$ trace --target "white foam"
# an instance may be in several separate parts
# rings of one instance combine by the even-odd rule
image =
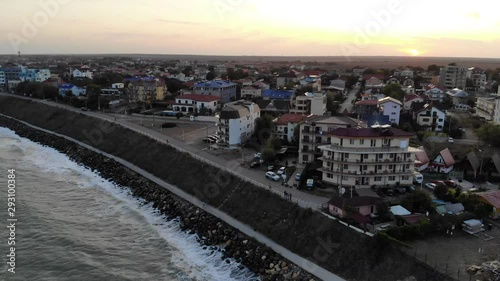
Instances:
[[[238,269],[240,265],[233,260],[228,264],[222,258],[222,254],[217,251],[212,251],[208,248],[204,250],[196,240],[196,235],[190,235],[181,231],[177,221],[167,222],[164,216],[159,214],[157,210],[153,209],[152,204],[144,204],[143,200],[133,197],[127,189],[123,189],[88,169],[74,162],[67,156],[50,147],[42,146],[27,139],[20,137],[10,130],[0,127],[0,138],[8,138],[16,141],[18,146],[23,147],[24,153],[24,158],[32,163],[42,172],[51,174],[55,180],[68,181],[75,184],[81,188],[100,188],[124,203],[128,210],[132,210],[144,218],[152,229],[170,245],[177,250],[173,252],[171,263],[183,273],[178,275],[178,280],[229,280],[248,281],[259,280],[261,279],[247,269]]]

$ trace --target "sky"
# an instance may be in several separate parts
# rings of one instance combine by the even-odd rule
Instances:
[[[273,56],[403,56],[466,57],[500,58],[500,1],[484,0],[472,1],[432,0],[309,0],[305,1],[285,0],[90,0],[0,0],[2,23],[0,27],[0,54],[15,54],[19,51],[24,54],[116,54],[120,53]]]

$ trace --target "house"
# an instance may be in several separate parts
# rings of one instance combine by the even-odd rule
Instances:
[[[453,170],[453,166],[455,163],[455,161],[449,149],[445,147],[445,149],[441,151],[437,157],[431,162],[428,168],[430,172],[444,173],[448,173],[452,171]]]
[[[219,116],[220,120],[219,120],[217,133],[222,137],[223,142],[221,146],[231,149],[238,149],[244,142],[250,138],[254,131],[255,127],[255,120],[260,117],[260,107],[255,103],[247,101],[235,101],[237,102],[226,103],[222,108]]]
[[[347,92],[346,91],[346,81],[345,81],[341,79],[335,79],[330,81],[330,86],[331,90],[337,91],[343,93]]]
[[[254,101],[259,107],[261,111],[261,115],[267,114],[273,116],[277,117],[278,116],[289,113],[289,112],[291,108],[291,102],[286,100],[267,100],[260,98],[259,99],[255,99]]]
[[[260,88],[253,86],[246,86],[241,89],[241,97],[243,98],[250,99],[257,98],[262,96],[262,91]]]
[[[428,98],[431,101],[439,102],[443,102],[444,101],[445,93],[446,89],[445,88],[441,86],[437,86],[433,84],[430,84],[424,87],[425,92],[424,93]]]
[[[494,220],[500,218],[500,191],[498,190],[492,190],[494,191],[482,192],[484,193],[479,193],[479,197],[480,196],[482,201],[492,207],[492,211],[491,216]]]
[[[428,156],[423,147],[421,147],[415,154],[415,170],[419,172],[420,172],[428,168],[430,161],[429,157]]]
[[[426,216],[425,214],[414,213],[414,214],[403,215],[401,216],[396,217],[396,225],[400,226],[405,225],[416,225],[423,221],[427,221],[429,220]]]
[[[279,87],[285,87],[289,85],[290,84],[294,84],[299,80],[294,72],[286,72],[288,73],[283,73],[279,74],[276,78],[276,86]]]
[[[408,86],[400,88],[405,92],[406,95],[413,94],[417,93],[416,92],[416,91],[415,87],[411,86]]]
[[[273,124],[272,135],[278,137],[283,140],[285,140],[290,144],[294,139],[294,130],[299,128],[297,125],[307,117],[306,115],[289,113],[290,114],[285,114],[273,120]]]
[[[191,113],[193,112],[200,113],[200,110],[205,110],[208,112],[215,112],[219,104],[220,97],[215,96],[201,95],[191,94],[187,94],[176,97],[173,107],[175,111],[186,112]]]
[[[194,84],[193,88],[194,94],[205,95],[209,95],[216,96],[220,98],[221,102],[226,103],[236,98],[236,92],[237,84],[228,81],[220,80],[215,80],[211,81],[207,81]]]
[[[414,71],[409,69],[404,69],[406,70],[395,70],[393,74],[393,76],[400,77],[406,77],[413,78],[414,76]]]
[[[376,77],[371,76],[370,78],[366,80],[365,85],[365,89],[377,89],[382,90],[380,89],[384,88],[385,84],[383,80]]]
[[[373,125],[392,125],[392,122],[389,121],[389,116],[381,115],[364,115],[362,119],[359,120],[361,120],[368,126],[366,127],[370,127]]]
[[[294,92],[290,90],[265,90],[263,91],[262,92],[262,97],[265,99],[276,100],[276,99],[292,101],[292,100],[294,96]]]
[[[370,128],[339,128],[326,133],[332,144],[320,146],[322,167],[318,170],[322,172],[322,182],[339,186],[362,188],[369,188],[375,186],[384,187],[400,185],[407,186],[412,184],[414,175],[415,152],[419,150],[408,146],[412,134],[388,125],[383,126],[375,125]]]
[[[389,120],[392,124],[396,124],[399,125],[400,118],[400,114],[402,105],[401,101],[398,100],[391,97],[386,97],[378,100],[378,104],[379,114],[387,116],[389,116]]]
[[[453,215],[458,215],[464,212],[466,210],[465,209],[462,203],[456,203],[454,204],[446,204],[440,205],[435,208],[436,212],[440,215],[448,214]]]
[[[357,67],[352,68],[352,76],[358,77],[362,77],[364,72],[365,72],[367,68],[363,67],[361,67],[357,66]]]
[[[367,127],[362,121],[348,117],[324,116],[310,115],[300,123],[299,140],[299,156],[298,163],[306,164],[312,162],[323,154],[319,148],[320,145],[330,144],[331,138],[328,133],[338,128],[361,127]]]
[[[78,87],[73,84],[68,84],[63,84],[59,85],[59,95],[62,96],[66,96],[70,91],[73,96],[79,96],[84,95],[86,94],[86,90],[87,89]]]
[[[358,114],[358,118],[360,119],[364,119],[366,117],[364,116],[372,115],[376,114],[378,110],[378,100],[362,100],[355,103],[355,107]]]
[[[412,94],[409,94],[405,95],[403,103],[403,108],[405,111],[409,111],[411,109],[411,105],[415,102],[424,102],[428,99],[426,95],[420,95]]]
[[[49,69],[23,69],[23,70],[20,74],[20,80],[24,81],[37,82],[43,82],[50,78],[51,77],[51,73]]]
[[[440,69],[439,80],[439,84],[443,86],[448,89],[458,88],[465,89],[466,85],[467,75],[468,69],[464,67],[451,65],[444,67]]]
[[[456,88],[449,90],[446,93],[448,97],[452,99],[453,104],[455,107],[456,108],[461,105],[466,105],[469,94],[463,90]]]
[[[70,70],[71,75],[75,78],[84,78],[93,79],[93,74],[90,70],[82,68],[83,69],[78,69]]]
[[[413,112],[414,116],[414,121],[421,126],[425,126],[431,131],[439,132],[444,130],[444,124],[446,117],[446,113],[435,106],[431,104],[425,104],[422,108],[418,109]]]
[[[270,85],[266,83],[265,83],[261,80],[257,80],[259,81],[256,81],[251,85],[260,89],[266,90],[264,89],[270,89]]]
[[[389,78],[386,82],[387,85],[392,84],[396,84],[404,86],[402,87],[407,87],[409,86],[414,87],[414,82],[413,78],[409,77],[401,76],[392,75],[394,76],[390,76]]]
[[[373,215],[377,214],[377,203],[381,201],[381,199],[376,197],[366,196],[361,196],[349,198],[346,198],[338,196],[334,196],[333,198],[328,201],[328,209],[330,214],[337,217],[344,218],[349,216],[349,208],[355,212],[365,218],[356,217],[355,220],[362,220],[358,222],[367,223],[369,219],[368,217],[373,214]]]

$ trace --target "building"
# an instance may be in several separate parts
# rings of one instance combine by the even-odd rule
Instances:
[[[112,85],[111,83],[111,88],[114,89],[123,89],[125,87],[124,83],[113,83]]]
[[[59,95],[62,96],[66,96],[70,91],[73,96],[81,96],[86,94],[86,89],[84,88],[77,87],[76,85],[67,83],[68,84],[63,84],[59,85]]]
[[[360,223],[368,223],[370,215],[374,215],[377,214],[377,205],[381,200],[379,197],[361,196],[351,198],[347,198],[339,196],[334,196],[328,203],[328,209],[330,214],[337,217],[344,218],[349,216],[359,216],[357,217],[350,217]],[[348,207],[357,211],[357,213],[352,214],[347,211]]]
[[[425,104],[423,107],[413,112],[414,116],[414,121],[421,126],[427,127],[430,131],[441,132],[444,128],[444,124],[446,117],[446,113],[435,106],[431,104]]]
[[[445,88],[441,86],[437,86],[433,84],[430,84],[424,87],[424,93],[428,98],[431,101],[439,102],[443,102],[444,101],[445,93]]]
[[[389,120],[392,124],[396,124],[399,125],[402,103],[398,100],[391,97],[385,97],[385,98],[378,100],[378,104],[379,112],[382,115],[389,116]]]
[[[0,72],[0,88],[5,88],[7,83],[6,76],[5,77],[5,72],[1,71]]]
[[[192,113],[195,112],[199,113],[204,107],[208,112],[215,112],[218,106],[220,98],[215,96],[202,95],[190,94],[187,94],[176,97],[173,107],[175,111],[186,112]]]
[[[294,142],[294,136],[295,130],[300,122],[302,122],[307,116],[305,115],[288,113],[290,114],[285,114],[273,120],[273,124],[272,135],[278,137],[283,140],[285,140],[289,143]]]
[[[411,109],[411,105],[416,102],[417,103],[423,103],[426,99],[427,101],[427,96],[424,95],[422,96],[414,94],[409,94],[405,96],[403,104],[403,108],[405,111],[409,111]]]
[[[487,76],[484,70],[481,69],[476,67],[472,67],[468,69],[467,74],[467,78],[471,80],[472,86],[471,84],[472,88],[466,89],[469,90],[476,91],[479,89],[483,88],[487,82]]]
[[[440,151],[440,152],[429,165],[428,169],[430,172],[443,173],[448,173],[452,171],[453,170],[453,166],[455,163],[455,161],[449,149],[445,148],[444,150]]]
[[[220,121],[218,124],[218,133],[223,139],[221,146],[231,149],[239,148],[241,144],[249,139],[253,133],[255,128],[255,120],[260,117],[260,109],[258,105],[252,102],[246,101],[238,101],[224,104],[220,113]]]
[[[300,123],[299,140],[299,156],[298,163],[305,164],[316,161],[314,160],[322,155],[321,151],[319,150],[319,146],[329,144],[332,138],[327,133],[339,128],[362,127],[366,126],[361,121],[353,118],[347,117],[321,116],[310,115]]]
[[[167,91],[167,88],[164,82],[155,77],[133,77],[131,78],[126,78],[123,82],[129,82],[127,87],[126,92],[128,96],[129,102],[145,102],[150,103],[154,101],[159,101],[163,100]]]
[[[385,87],[385,84],[383,80],[373,76],[369,77],[371,78],[366,79],[365,85],[365,89],[375,89],[379,90],[379,91]]]
[[[257,98],[262,96],[262,89],[259,88],[254,86],[246,86],[241,89],[241,97],[243,98],[250,99]]]
[[[386,82],[386,84],[396,84],[404,86],[402,87],[407,87],[409,86],[414,87],[414,82],[413,78],[404,76],[398,76],[392,75]]]
[[[20,65],[12,65],[10,66],[0,68],[0,71],[4,72],[4,74],[6,82],[7,83],[12,80],[20,80],[21,74],[25,69],[26,68]]]
[[[292,101],[292,100],[294,96],[294,92],[290,90],[265,90],[263,91],[262,92],[262,96],[264,99],[275,100],[279,99],[280,100],[285,100]]]
[[[497,97],[478,97],[476,101],[476,114],[480,117],[484,118],[489,121],[495,120],[494,119],[497,102]]]
[[[393,76],[406,77],[413,78],[414,76],[414,71],[409,69],[404,69],[406,70],[395,70],[393,74]]]
[[[363,119],[367,116],[377,114],[378,108],[378,100],[368,99],[366,100],[362,100],[355,103],[355,107],[358,114],[358,119]]]
[[[295,84],[298,80],[297,76],[292,72],[287,72],[289,73],[285,73],[279,74],[276,78],[276,86],[279,87],[285,87],[289,85],[290,84]]]
[[[290,112],[291,106],[291,102],[287,100],[271,100],[259,98],[260,99],[255,99],[254,102],[259,106],[262,115],[265,114],[277,117]]]
[[[409,147],[409,142],[413,134],[388,126],[375,125],[370,128],[339,128],[327,133],[331,140],[331,144],[318,147],[322,152],[322,168],[318,169],[322,172],[322,181],[336,186],[363,188],[397,186],[395,185],[406,186],[411,185],[413,181],[416,149]]]
[[[198,83],[193,86],[193,90],[195,94],[204,95],[209,95],[216,96],[220,98],[221,102],[226,103],[231,101],[236,98],[236,92],[237,84],[228,81],[220,80],[215,80],[211,81],[202,82]]]
[[[440,69],[439,84],[443,86],[448,89],[458,88],[465,89],[466,85],[467,75],[468,69],[464,67],[458,66],[453,66],[449,65],[444,67]]]
[[[93,74],[90,70],[86,69],[73,69],[75,70],[70,70],[71,75],[75,78],[84,78],[93,79]]]
[[[19,76],[19,79],[23,81],[36,82],[43,82],[51,78],[51,73],[49,69],[23,69]]]
[[[311,114],[321,116],[325,114],[327,109],[327,98],[326,94],[319,92],[314,93],[306,93],[302,96],[297,96],[295,100],[294,107],[289,113],[306,114]]]
[[[500,86],[498,89],[497,99],[495,101],[495,110],[494,114],[493,121],[495,124],[500,125]]]
[[[467,104],[467,101],[469,94],[463,90],[456,88],[449,90],[446,92],[447,96],[451,99],[456,109],[461,109],[457,107],[462,107]]]
[[[498,190],[493,190],[488,192],[480,193],[479,195],[484,203],[485,203],[490,206],[492,211],[491,216],[494,219],[498,219],[500,216],[500,191]]]

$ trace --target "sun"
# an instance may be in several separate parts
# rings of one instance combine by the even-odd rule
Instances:
[[[408,53],[413,56],[417,56],[421,54],[422,53],[418,50],[414,49],[405,49],[407,50],[403,50],[407,53]]]

